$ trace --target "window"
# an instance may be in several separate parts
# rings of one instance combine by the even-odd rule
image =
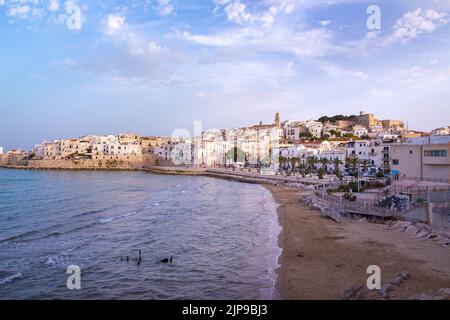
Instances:
[[[447,150],[425,150],[424,153],[425,157],[447,157]]]
[[[399,165],[399,160],[397,159],[393,159],[395,160],[392,160],[393,165]]]

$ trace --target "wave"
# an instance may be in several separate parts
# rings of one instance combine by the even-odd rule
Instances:
[[[53,257],[49,256],[51,257],[48,257],[47,262],[46,260],[45,264],[50,265],[51,265],[55,264],[55,260],[54,262]]]
[[[80,213],[73,216],[71,217],[74,218],[90,215],[98,213],[106,212],[104,211],[115,209],[113,208],[118,207],[115,205],[113,206],[112,206],[105,208],[92,210]]]
[[[99,223],[103,224],[111,222],[117,219],[128,217],[134,215],[138,213],[138,211],[131,211],[131,212],[121,215],[115,217],[107,218],[103,218],[99,219]]]
[[[12,241],[19,240],[27,236],[28,236],[40,233],[39,232],[39,230],[31,230],[18,235],[16,235],[0,240],[0,243],[3,243]]]
[[[1,280],[0,281],[0,285],[4,285],[3,284],[11,282],[16,279],[24,277],[22,276],[24,275],[20,272],[19,272],[15,274],[5,278]]]

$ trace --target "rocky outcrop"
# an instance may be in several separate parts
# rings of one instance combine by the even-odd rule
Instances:
[[[346,289],[343,293],[343,298],[347,300],[386,300],[390,299],[390,293],[394,291],[402,285],[406,281],[410,278],[409,272],[403,271],[390,280],[384,284],[382,288],[378,290],[370,290],[363,286],[357,286]]]
[[[443,229],[433,229],[429,226],[421,223],[416,223],[405,221],[397,221],[390,224],[389,228],[393,230],[398,230],[406,233],[412,237],[417,238],[415,239],[434,241],[438,245],[446,248],[450,248],[450,231]]]

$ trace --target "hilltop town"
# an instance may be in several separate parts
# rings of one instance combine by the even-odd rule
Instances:
[[[450,178],[450,127],[439,128],[430,132],[421,132],[408,129],[402,120],[379,120],[373,114],[361,112],[359,115],[322,117],[317,120],[300,121],[282,120],[278,112],[272,124],[260,123],[249,127],[214,130],[208,130],[191,138],[171,137],[143,137],[138,134],[124,134],[99,136],[91,135],[81,137],[42,142],[29,151],[13,150],[0,156],[0,165],[22,165],[41,168],[47,167],[70,168],[75,165],[82,168],[127,169],[138,169],[153,166],[227,167],[252,168],[274,173],[292,172],[296,171],[300,174],[333,175],[340,176],[352,173],[349,167],[355,167],[355,161],[359,162],[360,174],[367,176],[376,176],[393,175],[397,177],[440,182],[448,182]]]

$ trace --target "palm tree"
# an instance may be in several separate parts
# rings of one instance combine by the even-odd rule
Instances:
[[[333,161],[334,167],[335,170],[334,170],[337,177],[339,178],[340,176],[340,165],[344,164],[343,163],[339,158],[335,158]]]
[[[279,165],[281,172],[284,169],[286,161],[286,157],[282,156],[279,156]]]
[[[291,160],[292,171],[295,175],[295,170],[297,166],[297,163],[301,160],[297,157],[292,157]]]
[[[370,161],[367,159],[363,159],[365,160],[362,160],[363,171],[366,172],[367,172],[370,164]]]
[[[309,157],[307,161],[308,161],[308,171],[311,172],[316,172],[317,170],[317,166],[316,166],[318,162],[318,159],[316,157],[312,156],[313,157]]]
[[[359,160],[356,156],[353,156],[346,159],[346,167],[347,165],[349,169],[351,169],[353,175],[357,174],[358,170]]]
[[[327,165],[329,164],[329,160],[326,158],[322,158],[321,157],[320,162],[322,165],[322,169],[326,171],[327,171]]]

